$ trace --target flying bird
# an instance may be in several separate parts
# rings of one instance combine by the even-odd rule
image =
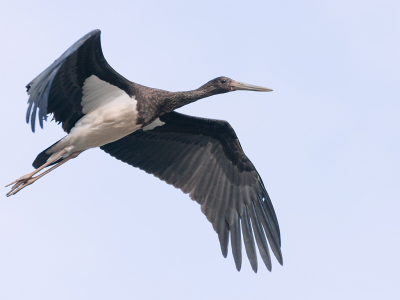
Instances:
[[[13,195],[87,149],[98,147],[117,159],[139,168],[180,189],[201,205],[202,210],[218,235],[223,256],[227,257],[229,236],[236,268],[240,271],[242,260],[242,234],[247,255],[253,270],[257,272],[256,243],[265,266],[271,271],[271,261],[268,243],[278,262],[282,265],[281,238],[277,218],[269,196],[261,178],[254,166],[244,153],[235,132],[228,122],[224,121],[194,117],[174,112],[177,108],[209,96],[239,90],[267,92],[271,89],[243,83],[224,77],[215,78],[195,90],[184,92],[172,92],[151,88],[129,81],[118,73],[108,64],[103,55],[100,40],[100,30],[94,30],[81,38],[46,69],[26,86],[29,97],[26,118],[34,133],[37,117],[41,128],[50,113],[68,135],[41,152],[33,162],[34,171],[25,175],[11,183],[12,187],[7,196]]]

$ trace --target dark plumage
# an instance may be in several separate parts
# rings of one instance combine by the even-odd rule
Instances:
[[[241,83],[226,77],[217,77],[195,90],[186,92],[171,92],[146,87],[129,81],[113,70],[104,59],[100,43],[100,30],[95,30],[84,36],[27,86],[29,96],[27,118],[34,132],[37,114],[41,128],[48,114],[53,114],[55,120],[60,123],[68,135],[39,154],[33,164],[37,170],[13,182],[14,186],[7,195],[13,195],[45,174],[90,148],[99,147],[117,159],[139,168],[180,189],[201,205],[201,209],[211,223],[219,238],[223,255],[227,256],[230,231],[233,256],[238,270],[241,266],[241,234],[253,270],[257,271],[256,243],[266,267],[271,271],[271,262],[268,246],[268,242],[277,260],[282,264],[281,240],[278,222],[270,199],[260,176],[251,162],[244,153],[233,129],[228,122],[187,116],[173,111],[177,108],[205,97],[237,90],[270,91],[269,89]],[[32,177],[44,168],[56,164],[38,176]]]

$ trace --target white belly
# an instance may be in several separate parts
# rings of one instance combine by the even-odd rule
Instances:
[[[67,137],[69,141],[69,145],[74,145],[74,151],[82,151],[89,148],[98,147],[111,142],[118,140],[140,128],[140,125],[137,125],[137,117],[136,102],[134,99],[130,99],[132,103],[120,103],[122,104],[110,108],[106,106],[98,109],[86,115],[78,121]]]
[[[85,114],[75,125],[67,136],[47,151],[48,154],[57,152],[68,147],[68,153],[64,156],[68,156],[71,153],[101,146],[114,141],[118,140],[142,127],[137,124],[137,102],[134,97],[131,97],[122,90],[92,75],[85,81],[83,90],[82,107]]]

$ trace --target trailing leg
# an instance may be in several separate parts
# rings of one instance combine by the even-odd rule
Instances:
[[[24,188],[50,172],[63,164],[69,160],[77,157],[82,151],[72,153],[58,163],[54,166],[35,177],[32,177],[38,173],[45,168],[53,164],[63,157],[67,153],[68,149],[64,149],[56,155],[52,157],[44,164],[34,171],[25,175],[11,183],[6,186],[14,185],[8,194],[7,192],[7,197],[15,194]]]

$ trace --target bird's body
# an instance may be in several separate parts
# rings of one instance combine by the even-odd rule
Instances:
[[[225,77],[219,77],[192,91],[184,92],[171,92],[146,87],[127,80],[112,69],[105,60],[101,50],[99,29],[84,36],[27,86],[30,95],[27,122],[31,121],[33,132],[37,114],[41,127],[48,114],[52,113],[56,121],[60,122],[68,135],[39,154],[33,164],[37,170],[13,182],[14,186],[7,196],[12,195],[54,169],[88,149],[98,147],[120,160],[146,171],[189,194],[192,199],[198,202],[219,236],[222,252],[226,257],[230,231],[233,253],[237,269],[241,267],[241,230],[243,234],[246,251],[254,271],[258,269],[253,232],[262,258],[268,269],[272,269],[266,237],[278,261],[282,264],[280,232],[274,209],[259,174],[244,153],[233,129],[227,122],[193,117],[173,112],[177,108],[205,97],[237,90],[271,91],[264,88],[237,82]],[[51,165],[55,166],[34,177],[38,172]]]
[[[76,123],[67,136],[51,148],[47,150],[47,154],[54,154],[62,150],[67,147],[70,147],[65,157],[72,153],[80,151],[84,151],[90,148],[98,147],[120,139],[142,127],[138,122],[137,100],[135,100],[135,96],[130,96],[124,91],[106,82],[101,80],[97,76],[93,75],[85,80],[83,88],[82,107],[83,116]]]

